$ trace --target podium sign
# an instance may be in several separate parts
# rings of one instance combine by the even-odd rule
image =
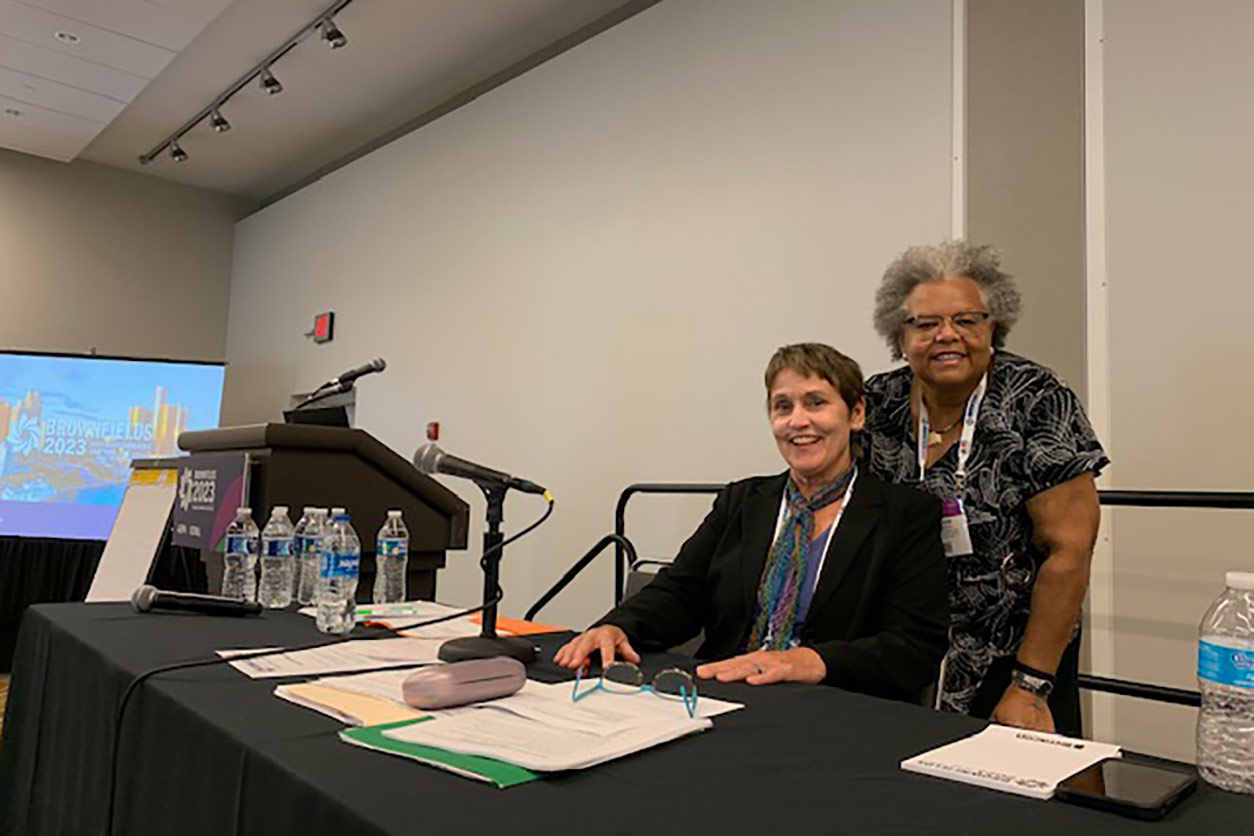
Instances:
[[[247,499],[245,487],[249,464],[248,454],[240,452],[215,453],[197,453],[178,460],[178,485],[173,514],[173,544],[216,552],[239,507],[245,504]]]

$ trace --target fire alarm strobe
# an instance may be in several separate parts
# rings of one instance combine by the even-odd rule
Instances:
[[[315,343],[323,343],[331,341],[333,337],[334,316],[334,312],[326,312],[315,315],[313,329],[305,335],[312,338]]]

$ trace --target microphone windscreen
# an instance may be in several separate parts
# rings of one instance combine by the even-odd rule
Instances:
[[[382,371],[386,369],[386,363],[384,359],[380,357],[381,358],[376,358],[372,361],[371,366],[377,371]]]
[[[133,592],[131,598],[131,602],[134,609],[138,612],[150,612],[158,590],[153,585],[142,585]]]
[[[421,446],[414,454],[413,463],[420,472],[430,475],[437,472],[440,459],[443,455],[443,451],[434,443],[428,443]]]

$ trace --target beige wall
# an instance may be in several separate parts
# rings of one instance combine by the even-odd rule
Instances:
[[[506,551],[503,612],[517,616],[611,526],[616,495],[632,481],[718,481],[783,469],[767,428],[761,374],[770,353],[782,343],[813,339],[840,345],[873,372],[888,365],[888,353],[870,329],[871,296],[885,264],[909,243],[942,239],[950,227],[951,0],[825,3],[708,0],[660,4],[250,218],[238,225],[230,320],[225,420],[275,418],[289,395],[378,354],[388,359],[388,371],[359,385],[358,423],[406,455],[421,443],[424,422],[442,419],[446,450],[546,483],[558,497],[550,523]],[[641,500],[630,529],[646,552],[672,551],[692,529],[710,498],[690,502]],[[584,625],[610,605],[610,566],[606,561],[555,602],[544,615],[567,624]],[[441,580],[441,599],[474,602],[482,586],[476,559],[454,555]],[[316,310],[337,311],[337,338],[321,348],[300,337]],[[517,530],[543,510],[534,498],[512,497],[507,506],[507,530]],[[467,482],[446,481],[472,503],[472,518],[482,520],[482,500]]]
[[[1055,369],[1082,397],[1086,398],[1083,144],[1084,140],[1084,7],[1083,0],[966,0],[966,110],[967,238],[999,247],[1005,267],[1016,276],[1024,301],[1024,315],[1007,342],[1010,349]]]
[[[1112,488],[1251,491],[1250,415],[1254,413],[1254,389],[1244,363],[1254,352],[1247,312],[1254,309],[1254,291],[1248,275],[1249,200],[1254,191],[1254,110],[1249,106],[1254,64],[1248,33],[1254,29],[1254,6],[1244,0],[1104,0],[1103,112],[1106,257],[1108,318],[1103,336],[1109,359],[1106,386],[1110,405]],[[1095,627],[1106,629],[1116,676],[1195,689],[1197,628],[1206,607],[1222,591],[1224,570],[1254,568],[1252,511],[1124,510],[1111,514],[1113,559],[1099,569],[1094,585],[1108,609],[1094,613]],[[1113,719],[1113,735],[1126,746],[1193,759],[1194,710],[1125,699]]]
[[[0,347],[19,349],[163,357],[220,361],[224,355],[234,222],[249,206],[239,200],[87,162],[64,164],[0,149],[0,277],[4,298],[0,310]]]

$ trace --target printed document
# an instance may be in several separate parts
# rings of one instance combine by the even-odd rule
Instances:
[[[1041,799],[1050,799],[1062,780],[1105,758],[1122,756],[1118,746],[999,725],[990,725],[979,733],[902,761],[901,769]]]
[[[572,683],[544,684],[529,681],[519,693],[454,713],[432,711],[433,720],[386,731],[385,736],[395,740],[491,758],[538,771],[582,769],[712,727],[711,716],[742,708],[739,704],[705,698],[698,699],[698,717],[690,718],[682,701],[660,698],[648,692],[625,695],[597,691],[576,702],[571,699]]]
[[[383,667],[413,667],[438,662],[438,651],[443,639],[388,638],[373,640],[350,640],[322,647],[229,662],[231,665],[251,678],[266,678],[304,676],[314,676]],[[228,658],[273,648],[217,650],[219,657]]]

